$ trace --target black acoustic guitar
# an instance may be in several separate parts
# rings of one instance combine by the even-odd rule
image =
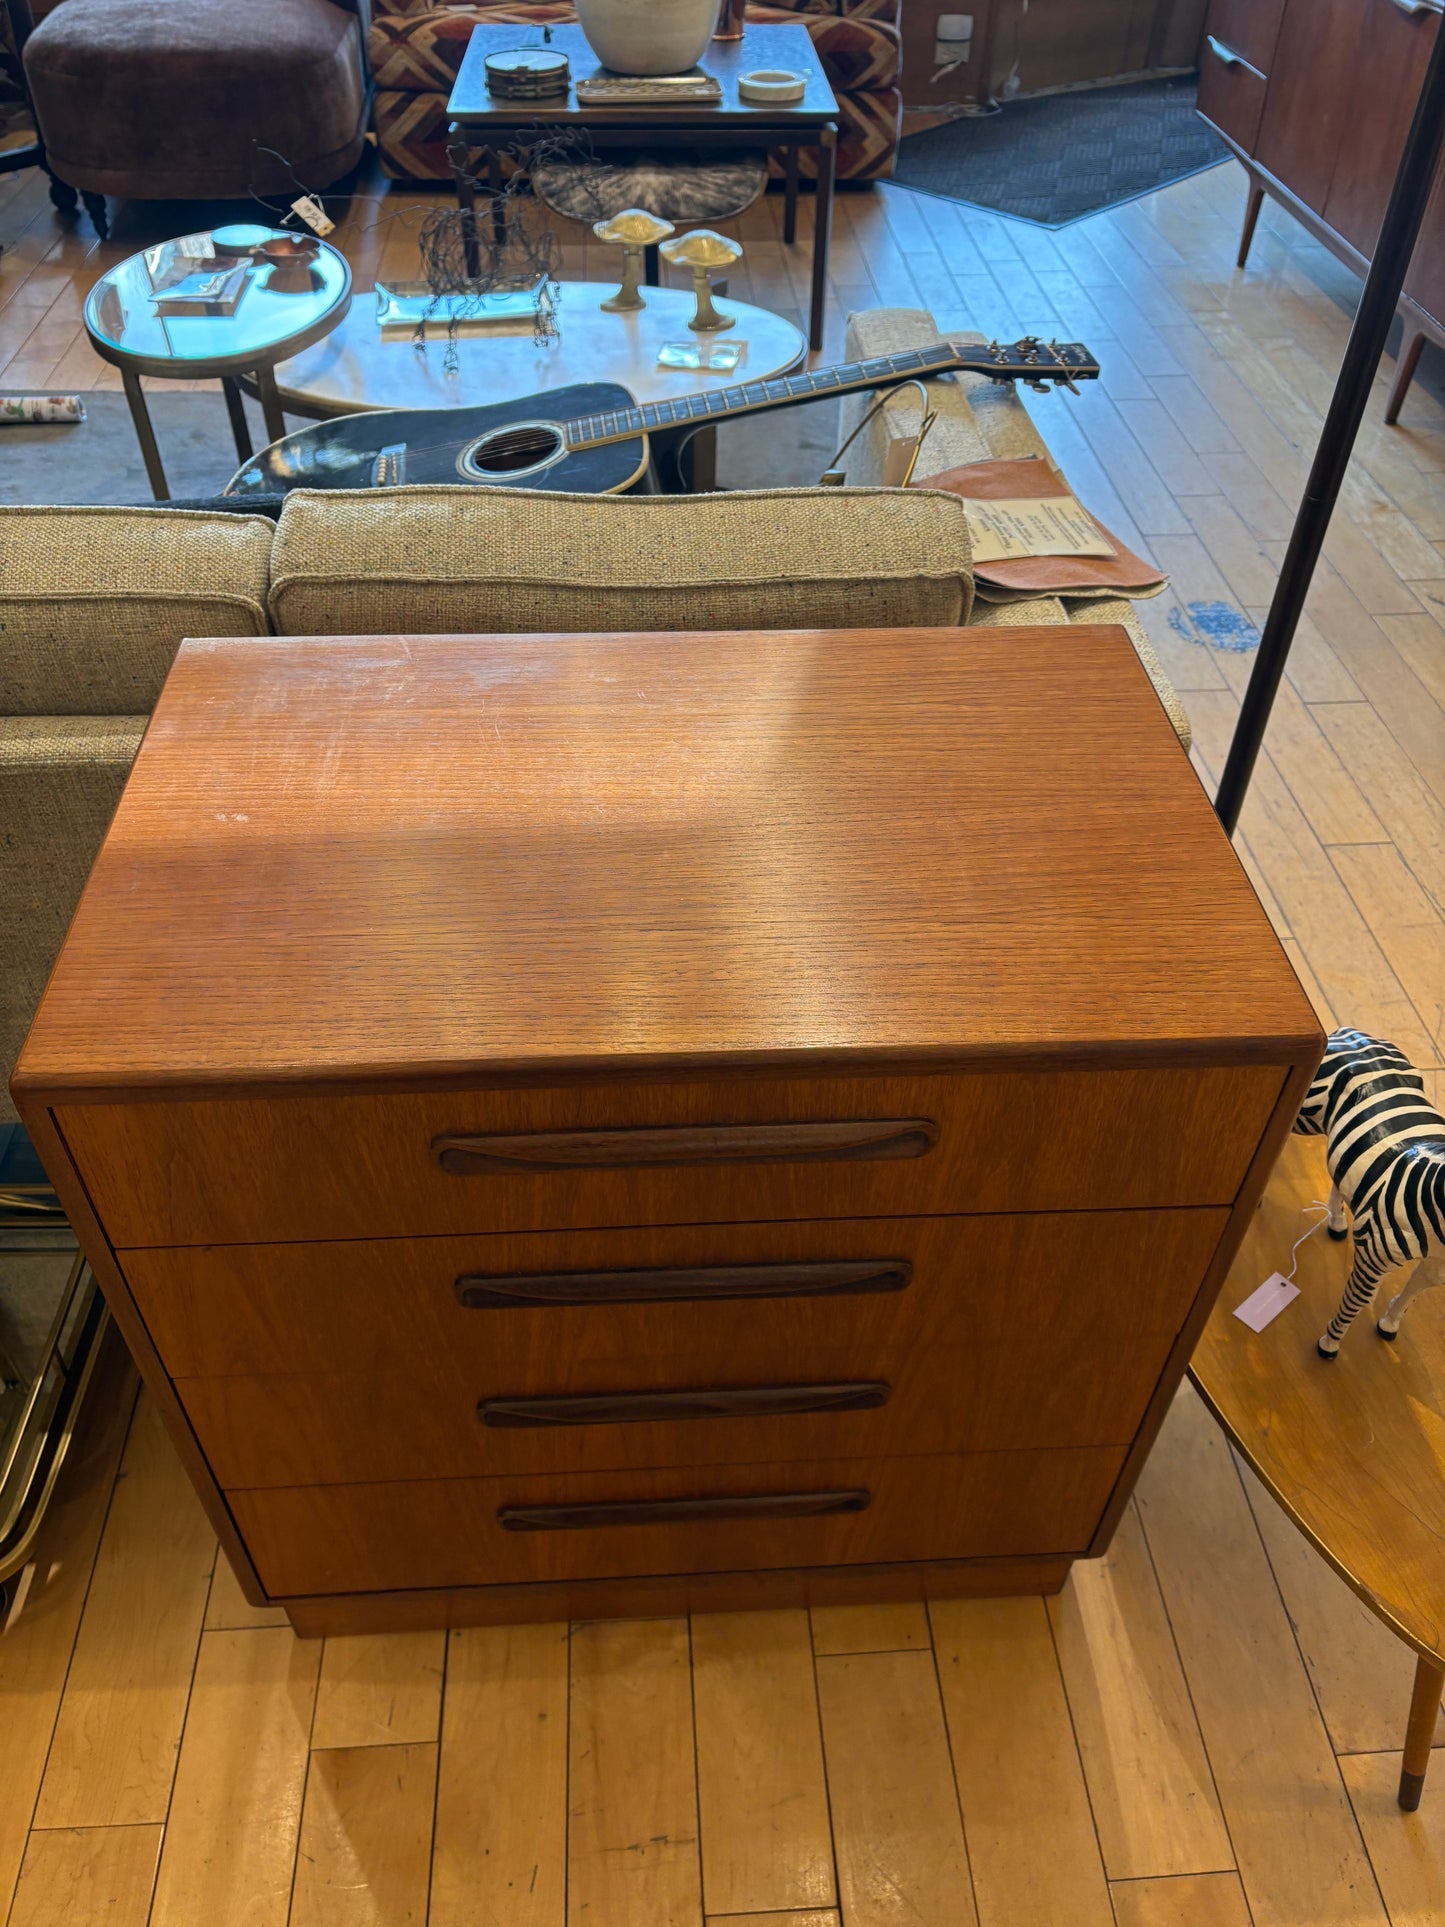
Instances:
[[[297,488],[340,489],[419,483],[461,483],[598,494],[623,492],[637,485],[649,471],[649,435],[677,440],[730,416],[789,406],[815,397],[882,388],[959,369],[1042,388],[1097,377],[1099,366],[1080,343],[1046,343],[1030,336],[1011,344],[942,345],[640,405],[624,386],[609,383],[579,384],[492,405],[431,410],[382,410],[353,414],[309,427],[276,441],[243,466],[226,488],[227,495],[272,494]]]

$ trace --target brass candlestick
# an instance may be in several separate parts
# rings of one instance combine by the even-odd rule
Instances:
[[[694,277],[696,308],[687,325],[694,332],[717,332],[733,327],[737,317],[722,314],[714,307],[709,279],[709,271],[733,265],[742,258],[743,250],[740,244],[714,231],[699,229],[664,243],[660,251],[669,264],[690,268]]]
[[[647,247],[664,241],[675,233],[674,225],[642,209],[625,209],[611,219],[593,224],[593,232],[600,240],[623,246],[623,270],[621,284],[616,294],[603,301],[600,306],[604,312],[628,312],[643,309],[646,304],[640,291]]]

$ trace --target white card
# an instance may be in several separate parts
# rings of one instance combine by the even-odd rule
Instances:
[[[1275,1272],[1236,1308],[1234,1315],[1256,1332],[1260,1332],[1300,1294],[1299,1286],[1285,1279],[1282,1274]]]
[[[334,231],[335,223],[326,215],[323,205],[316,196],[306,195],[293,202],[291,210],[319,236],[323,237]]]
[[[1117,553],[1072,494],[1058,497],[1008,499],[1004,500],[965,498],[965,508],[971,531],[974,563],[1053,556],[1086,556],[1111,557]]]

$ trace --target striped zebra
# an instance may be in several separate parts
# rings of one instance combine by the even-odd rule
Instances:
[[[1326,1223],[1331,1237],[1342,1241],[1349,1233],[1345,1204],[1353,1215],[1354,1261],[1341,1304],[1317,1344],[1321,1356],[1333,1358],[1349,1325],[1374,1298],[1383,1275],[1392,1268],[1420,1261],[1411,1279],[1389,1302],[1376,1324],[1381,1337],[1395,1339],[1407,1303],[1423,1290],[1445,1282],[1445,1117],[1427,1100],[1421,1076],[1395,1046],[1348,1027],[1334,1032],[1296,1120],[1295,1133],[1325,1135],[1327,1164],[1332,1183]]]

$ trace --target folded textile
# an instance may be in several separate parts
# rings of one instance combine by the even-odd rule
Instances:
[[[1132,551],[1077,502],[1063,476],[1045,459],[1031,457],[971,463],[912,481],[911,487],[944,491],[971,500],[1023,507],[1032,502],[1057,502],[1061,512],[1053,518],[1035,517],[1035,523],[1050,521],[1067,552],[1005,555],[989,554],[990,542],[981,539],[973,565],[977,595],[994,602],[1044,595],[1152,597],[1167,587],[1167,577]],[[1111,553],[1079,553],[1082,547],[1107,548]],[[989,517],[989,537],[1001,518]]]
[[[26,425],[38,423],[78,423],[85,418],[84,403],[79,395],[7,395],[0,392],[0,425]]]

